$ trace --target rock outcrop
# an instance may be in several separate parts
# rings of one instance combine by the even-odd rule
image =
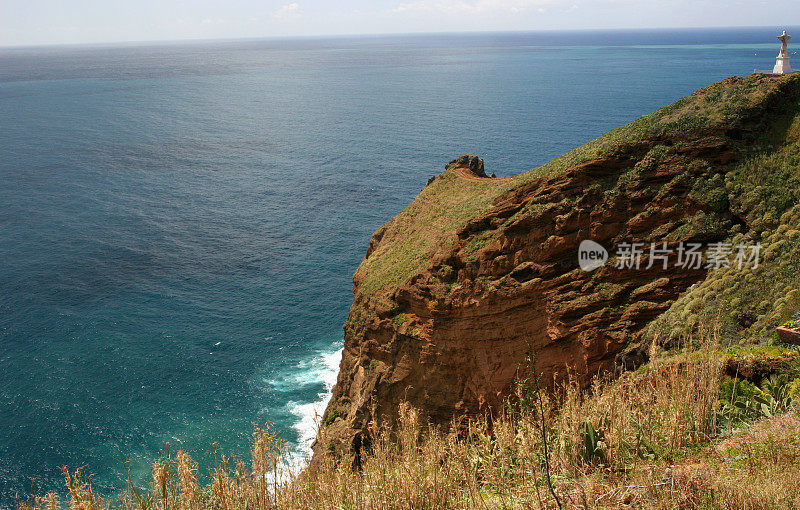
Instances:
[[[712,243],[750,234],[750,221],[731,195],[725,176],[754,150],[766,150],[768,133],[785,133],[790,123],[786,107],[800,104],[800,77],[751,76],[746,78],[730,78],[699,91],[525,174],[499,179],[487,178],[481,158],[466,155],[450,162],[445,172],[430,182],[411,205],[373,235],[365,258],[354,277],[355,300],[345,327],[345,347],[338,380],[324,420],[326,443],[314,447],[357,452],[368,439],[368,423],[393,424],[400,402],[408,401],[436,425],[497,410],[511,391],[520,366],[531,356],[544,381],[562,380],[568,373],[585,383],[596,373],[635,366],[645,359],[653,339],[646,329],[694,284],[707,278],[708,268],[677,267],[677,250],[681,243]],[[580,270],[577,249],[582,240],[593,240],[608,249],[612,259],[595,271]],[[641,265],[628,268],[615,256],[623,243],[642,243]],[[649,253],[652,245],[673,251],[667,265]]]
[[[475,176],[485,178],[489,176],[485,173],[484,162],[482,158],[472,155],[467,154],[453,160],[446,166],[446,170],[451,167],[466,170],[470,172]]]

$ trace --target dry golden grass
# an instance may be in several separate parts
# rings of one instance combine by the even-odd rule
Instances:
[[[255,429],[250,463],[231,462],[223,456],[209,474],[210,482],[200,485],[197,464],[183,451],[154,461],[152,485],[146,490],[130,486],[116,498],[101,500],[91,489],[91,479],[80,470],[64,472],[68,491],[65,507],[72,509],[124,508],[133,510],[266,509],[392,509],[569,508],[797,508],[800,503],[800,419],[796,409],[721,436],[716,422],[723,360],[719,355],[697,353],[620,376],[617,380],[598,379],[587,392],[570,383],[553,397],[537,391],[535,385],[521,383],[503,414],[492,421],[474,420],[466,429],[445,431],[425,426],[420,414],[408,405],[402,407],[397,430],[371,428],[372,448],[359,470],[352,469],[352,460],[322,452],[318,463],[296,478],[283,468],[286,452],[283,442],[268,429]],[[57,510],[60,501],[54,493],[20,505],[23,510],[38,509]]]
[[[791,412],[757,423],[747,430],[725,439],[711,449],[709,462],[713,470],[709,485],[714,492],[720,508],[731,509],[745,508],[750,509],[800,508],[800,414],[796,409]]]

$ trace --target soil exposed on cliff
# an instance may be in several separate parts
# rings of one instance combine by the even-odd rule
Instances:
[[[652,346],[676,344],[686,334],[712,324],[732,342],[756,341],[766,336],[798,298],[796,269],[800,268],[798,191],[800,187],[800,76],[752,75],[746,78],[728,78],[611,132],[535,170],[504,179],[488,178],[474,158],[458,158],[424,188],[414,202],[375,233],[354,279],[354,301],[345,329],[345,345],[338,380],[322,423],[328,439],[315,447],[358,452],[365,440],[368,423],[394,424],[400,402],[410,402],[434,425],[499,409],[510,390],[521,364],[531,355],[544,382],[571,376],[587,382],[595,373],[641,364]],[[673,250],[688,242],[707,244],[716,242],[762,244],[765,253],[759,269],[728,267],[710,271],[705,266],[689,269],[650,263],[647,251],[652,242]],[[578,245],[589,238],[607,248],[613,259],[590,273],[578,267]],[[616,269],[614,255],[621,243],[642,243],[647,247],[639,269]],[[780,275],[781,289],[771,289],[769,281]]]

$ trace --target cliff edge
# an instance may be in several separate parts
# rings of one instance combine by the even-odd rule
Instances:
[[[761,342],[798,301],[800,218],[797,191],[800,187],[800,76],[753,75],[726,79],[615,130],[540,167],[510,178],[488,178],[478,157],[465,156],[451,162],[444,173],[431,180],[411,204],[372,236],[366,255],[354,276],[354,300],[345,328],[345,345],[337,383],[323,419],[324,439],[314,446],[357,455],[368,440],[369,423],[393,424],[401,402],[410,402],[434,425],[497,410],[511,390],[518,369],[531,354],[544,381],[562,380],[568,373],[586,383],[595,373],[638,366],[652,349],[678,344],[687,333],[705,330],[733,342]],[[672,249],[689,242],[761,245],[759,266],[679,267],[672,260],[666,269],[659,260],[648,268],[651,242]],[[591,239],[607,249],[612,259],[595,271],[584,271],[578,265],[578,245]],[[640,267],[617,269],[616,250],[625,243],[643,243],[645,248]]]

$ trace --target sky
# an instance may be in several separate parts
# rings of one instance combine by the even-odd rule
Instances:
[[[14,0],[0,0],[0,46],[13,46],[179,40],[194,39],[296,37],[330,35],[494,31],[743,26],[778,26],[800,24],[800,0],[407,0]]]

